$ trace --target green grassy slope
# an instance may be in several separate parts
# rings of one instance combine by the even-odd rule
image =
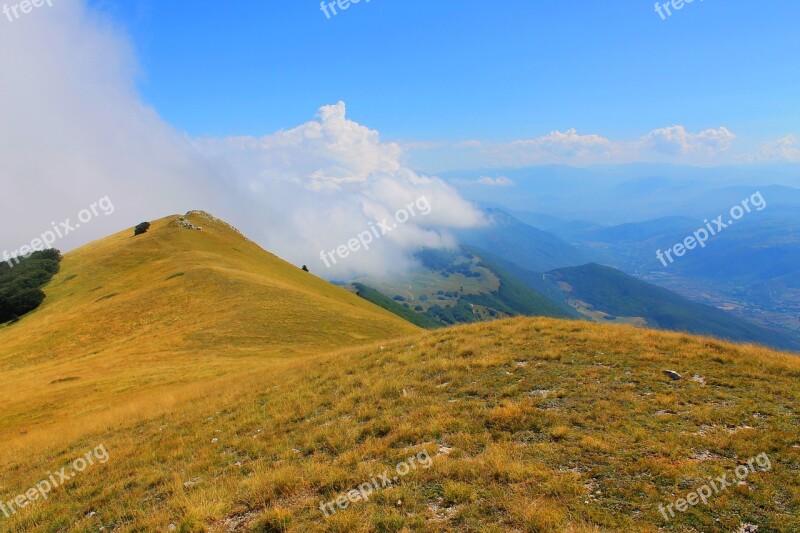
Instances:
[[[573,308],[563,302],[561,293],[551,296],[552,288],[551,284],[541,281],[541,274],[527,271],[510,262],[506,261],[476,247],[465,247],[472,253],[479,257],[482,264],[498,276],[501,280],[501,286],[497,294],[505,301],[512,304],[519,314],[529,316],[546,316],[556,318],[581,318],[580,314]]]
[[[407,274],[399,279],[363,279],[363,284],[373,287],[387,297],[397,300],[406,312],[416,310],[419,314],[442,325],[451,325],[517,316],[545,316],[557,318],[579,317],[577,312],[565,305],[560,306],[526,285],[502,268],[481,251],[473,247],[463,247],[456,250],[422,250],[416,255],[423,269]]]
[[[355,290],[357,295],[372,303],[393,313],[417,326],[428,329],[434,329],[442,326],[441,324],[425,315],[408,309],[399,304],[376,290],[361,283],[353,283],[352,286]]]
[[[527,270],[511,262],[493,255],[486,251],[473,247],[468,247],[475,253],[481,257],[483,262],[491,267],[505,272],[511,277],[521,282],[528,288],[536,292],[553,304],[563,313],[570,317],[578,319],[584,317],[566,302],[563,291],[551,282],[548,282],[544,274]]]

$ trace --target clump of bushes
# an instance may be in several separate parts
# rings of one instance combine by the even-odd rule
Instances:
[[[61,255],[59,251],[54,249],[33,252],[30,256],[20,258],[18,265],[14,260],[13,267],[7,262],[0,263],[0,323],[16,322],[21,316],[38,308],[45,299],[45,294],[40,288],[50,281],[60,268]]]
[[[135,231],[134,236],[137,236],[145,233],[149,230],[150,226],[150,222],[143,222],[135,226]]]

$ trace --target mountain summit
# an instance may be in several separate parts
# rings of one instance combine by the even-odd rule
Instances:
[[[413,333],[419,328],[364,300],[268,253],[228,224],[202,211],[192,211],[183,216],[174,215],[152,222],[149,231],[135,237],[132,228],[65,254],[60,271],[44,289],[47,297],[41,307],[17,323],[0,329],[0,365],[14,373],[0,384],[0,397],[9,399],[0,415],[0,422],[38,405],[44,410],[55,399],[62,416],[73,410],[103,411],[104,405],[87,406],[87,392],[94,391],[120,405],[168,385],[185,384],[222,376],[269,358],[308,356]]]

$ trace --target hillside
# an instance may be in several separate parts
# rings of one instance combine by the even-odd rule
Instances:
[[[360,297],[385,309],[415,325],[427,329],[434,329],[442,326],[441,324],[425,315],[414,311],[407,308],[372,288],[360,283],[354,283],[352,287],[356,294]]]
[[[205,394],[199,383],[244,373],[268,360],[311,355],[413,333],[419,328],[268,253],[227,224],[199,211],[185,217],[171,216],[155,222],[146,234],[134,237],[132,228],[64,255],[60,271],[44,289],[47,297],[41,307],[15,324],[0,328],[0,396],[5,401],[0,413],[0,429],[8,445],[19,439],[19,447],[37,440],[54,443],[77,424],[104,425],[122,413],[135,417],[166,409],[180,398]]]
[[[559,269],[547,273],[547,278],[561,288],[566,299],[589,312],[598,311],[607,315],[604,319],[613,321],[617,317],[642,318],[649,327],[707,335],[740,342],[755,342],[781,349],[800,351],[800,337],[787,330],[780,331],[763,328],[719,309],[691,301],[666,289],[644,282],[615,269],[595,264]]]
[[[590,251],[570,245],[555,235],[530,226],[499,209],[486,209],[486,215],[493,223],[486,227],[456,232],[460,243],[485,250],[496,256],[530,270],[540,272],[562,267],[575,266],[589,262],[595,257]]]
[[[759,533],[800,530],[800,438],[798,434],[800,359],[756,347],[731,345],[704,338],[625,327],[542,319],[516,319],[426,332],[392,342],[309,357],[271,361],[232,382],[208,384],[204,397],[143,421],[117,420],[110,432],[82,427],[50,451],[22,449],[0,460],[0,494],[15,494],[102,443],[109,459],[92,467],[7,522],[14,531],[218,531],[295,532],[508,531],[553,532],[672,531],[733,532],[745,525],[758,526]],[[671,518],[660,510],[706,485],[711,477],[731,476],[737,467],[746,469],[746,478]],[[361,487],[368,501],[343,499],[348,508],[326,517],[321,506]],[[675,382],[663,370],[676,370],[685,377]]]
[[[357,287],[367,287],[392,300],[393,306],[373,298],[367,298],[407,319],[409,314],[415,314],[426,322],[432,321],[440,325],[452,325],[519,316],[545,316],[555,318],[579,317],[580,315],[567,305],[559,305],[510,275],[483,251],[467,245],[453,250],[422,249],[415,255],[421,267],[403,275],[390,278],[361,278],[352,284]],[[375,294],[367,290],[366,294]]]
[[[712,339],[626,327],[540,318],[517,318],[425,332],[381,308],[270,255],[223,222],[199,211],[156,221],[144,236],[125,231],[65,255],[39,309],[0,329],[0,431],[0,531],[48,532],[133,531],[229,532],[578,531],[732,531],[744,524],[759,525],[759,532],[800,529],[800,438],[798,434],[800,359],[758,347],[726,344]],[[756,456],[769,459],[770,471],[756,471],[709,503],[665,519],[659,509]],[[494,298],[502,294],[503,276],[493,277],[492,264],[468,253],[443,271],[455,282],[498,283]],[[71,476],[41,498],[25,495],[56,471]],[[352,497],[345,509],[325,507],[326,502],[341,502]],[[511,284],[508,303],[524,293]],[[684,378],[673,381],[663,370],[677,370]],[[359,499],[351,492],[360,486],[365,496]],[[77,469],[81,456],[94,459]]]

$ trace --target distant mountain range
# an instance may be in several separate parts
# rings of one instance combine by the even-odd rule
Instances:
[[[639,279],[673,291],[693,301],[715,307],[760,326],[781,332],[800,332],[800,164],[702,168],[653,164],[634,164],[577,168],[557,165],[528,168],[500,168],[444,174],[466,196],[488,208],[501,209],[526,224],[560,238],[562,243],[581,251],[588,261],[614,267]],[[711,238],[703,248],[695,249],[665,266],[656,253],[670,249],[721,216],[728,228]],[[730,226],[730,209],[756,194],[764,198],[767,207],[750,212]],[[536,272],[547,271],[542,266],[510,256],[497,249],[498,254]],[[478,180],[480,176],[504,176],[505,180]],[[554,267],[579,266],[568,262]]]
[[[466,197],[486,207],[497,207],[513,212],[526,211],[569,221],[589,221],[603,226],[675,216],[685,216],[701,220],[718,214],[759,189],[772,205],[800,206],[800,165],[782,165],[751,167],[720,167],[712,168],[678,167],[667,165],[618,165],[581,168],[554,165],[528,168],[503,168],[448,172],[441,174]],[[481,185],[478,180],[485,176],[507,178],[505,186]],[[549,231],[556,229],[533,223],[535,227]],[[770,185],[762,185],[766,179]]]
[[[787,350],[800,351],[800,335],[763,328],[716,308],[693,302],[666,289],[644,282],[615,269],[592,263],[588,265],[554,270],[546,274],[546,279],[560,287],[566,300],[604,314],[602,319],[612,321],[618,317],[641,318],[645,321],[643,325],[648,327],[711,336],[739,342],[752,342]]]
[[[516,315],[584,318],[588,320],[625,323],[662,329],[709,335],[740,342],[752,342],[800,352],[800,335],[780,322],[751,321],[736,313],[693,300],[660,286],[665,280],[655,277],[654,284],[628,274],[645,275],[664,266],[656,262],[655,251],[681,241],[698,227],[691,217],[670,217],[606,227],[587,222],[573,224],[562,236],[530,226],[503,210],[490,208],[485,211],[492,224],[488,227],[457,232],[462,248],[455,252],[427,251],[420,254],[420,269],[407,275],[402,281],[359,280],[362,286],[375,288],[407,312],[412,311],[441,324],[462,323]],[[770,286],[798,288],[797,247],[793,240],[800,234],[800,222],[789,219],[786,208],[776,207],[769,215],[759,212],[740,221],[736,231],[721,235],[701,253],[683,256],[681,265],[674,267],[674,275],[699,276],[701,272],[712,272],[710,278],[734,280],[739,273],[763,280],[768,277]],[[529,214],[529,219],[543,222],[550,227],[557,226],[558,219],[544,215]],[[752,257],[755,269],[746,264],[746,257]],[[753,246],[757,238],[761,248]]]
[[[509,261],[535,271],[545,271],[556,268],[584,264],[593,258],[593,254],[569,244],[556,235],[533,227],[499,209],[486,209],[485,212],[492,224],[482,228],[458,231],[456,235],[460,243],[486,250]]]

